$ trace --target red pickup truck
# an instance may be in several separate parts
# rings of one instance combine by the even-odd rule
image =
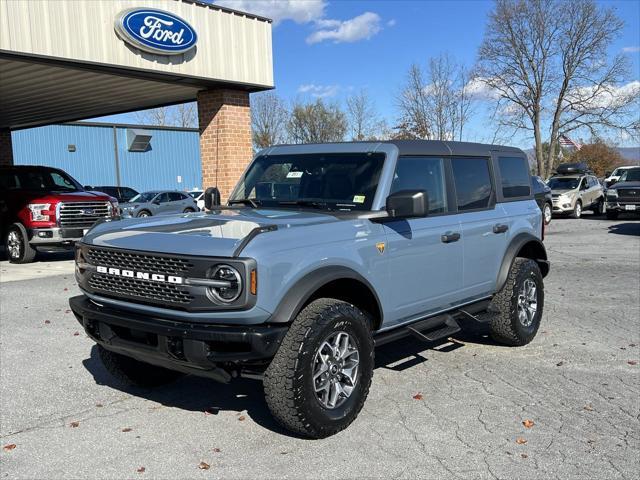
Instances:
[[[117,218],[119,214],[118,202],[114,198],[102,193],[85,191],[79,183],[64,171],[54,168],[38,166],[2,166],[0,170],[0,230],[8,259],[13,263],[27,263],[33,261],[37,251],[51,251],[73,248],[74,244],[99,220]]]

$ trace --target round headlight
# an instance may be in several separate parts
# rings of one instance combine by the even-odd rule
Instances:
[[[229,283],[229,287],[210,287],[209,292],[216,301],[223,303],[231,303],[238,299],[242,292],[242,279],[240,273],[234,267],[227,265],[217,265],[211,270],[211,274],[208,276],[213,280],[223,281]]]

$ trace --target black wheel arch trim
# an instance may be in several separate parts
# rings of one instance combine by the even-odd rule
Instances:
[[[371,293],[375,299],[380,317],[375,323],[382,326],[383,316],[382,304],[376,291],[373,287],[364,277],[354,270],[348,267],[342,266],[328,266],[322,267],[309,273],[297,281],[289,290],[280,302],[268,321],[270,323],[287,323],[293,320],[317,291],[321,288],[336,280],[356,280],[365,286]]]
[[[507,279],[509,272],[514,261],[525,246],[531,245],[528,255],[525,256],[534,260],[540,268],[543,278],[549,273],[550,267],[545,247],[541,240],[529,233],[523,232],[515,236],[511,241],[504,255],[498,274],[496,285],[496,292],[500,291],[503,287]]]

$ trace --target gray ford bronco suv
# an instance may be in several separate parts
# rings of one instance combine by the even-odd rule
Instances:
[[[375,346],[411,335],[427,341],[446,338],[459,331],[461,321],[487,322],[494,338],[507,345],[524,346],[536,336],[543,310],[543,277],[550,271],[543,242],[543,217],[533,197],[527,159],[522,150],[502,146],[433,141],[376,142],[278,146],[261,151],[242,176],[226,207],[211,204],[216,195],[207,197],[208,211],[144,219],[128,219],[95,225],[76,247],[76,277],[83,294],[70,299],[71,309],[95,343],[105,367],[120,380],[143,386],[161,385],[183,374],[195,374],[226,382],[237,375],[262,379],[268,408],[283,426],[300,435],[316,438],[329,436],[347,427],[361,411],[372,381]]]

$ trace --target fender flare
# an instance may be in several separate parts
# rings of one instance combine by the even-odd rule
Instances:
[[[301,311],[307,302],[317,290],[333,281],[347,279],[357,280],[369,289],[375,299],[381,317],[383,312],[381,303],[376,291],[372,286],[362,275],[350,268],[342,266],[329,266],[322,267],[309,273],[297,281],[286,293],[272,314],[268,321],[270,323],[287,323],[294,319],[297,314]],[[382,322],[382,318],[380,318],[380,325]]]
[[[514,237],[507,248],[500,267],[496,283],[496,292],[500,291],[506,282],[510,269],[518,254],[525,245],[531,244],[530,254],[526,257],[533,259],[539,265],[543,278],[548,274],[550,267],[545,247],[540,239],[529,233],[523,232]]]

